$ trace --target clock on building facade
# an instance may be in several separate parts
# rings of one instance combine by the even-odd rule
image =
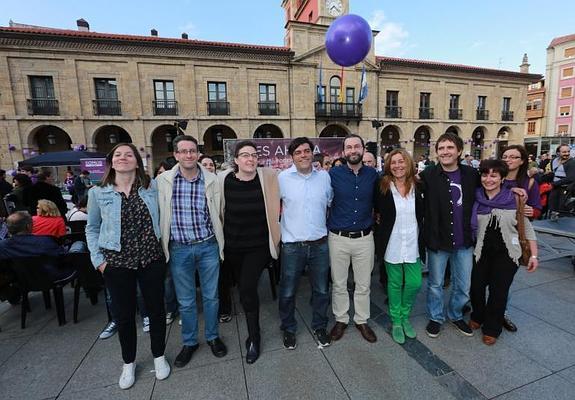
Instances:
[[[343,5],[341,0],[326,0],[326,8],[328,12],[331,16],[337,17],[341,15],[343,11]]]

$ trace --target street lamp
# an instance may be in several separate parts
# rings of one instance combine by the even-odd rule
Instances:
[[[220,144],[221,144],[223,138],[222,133],[221,131],[217,131],[215,134],[217,142]]]
[[[165,137],[166,143],[171,143],[173,139],[173,137],[171,133],[172,132],[167,131],[165,134]]]
[[[116,133],[110,133],[109,136],[109,143],[112,144],[116,144],[118,142],[118,138]]]
[[[48,144],[51,145],[55,145],[56,143],[56,135],[52,132],[50,132],[47,136]]]
[[[269,139],[272,137],[272,133],[269,131],[268,130],[265,134],[265,136],[268,140]]]

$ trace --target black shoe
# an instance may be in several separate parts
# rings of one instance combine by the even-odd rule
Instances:
[[[227,353],[227,349],[225,345],[221,340],[219,337],[215,339],[210,341],[207,341],[208,346],[209,345],[214,356],[219,358],[223,357],[228,354]]]
[[[326,347],[330,345],[331,343],[331,339],[329,335],[327,334],[326,329],[318,329],[314,331],[314,335],[318,344],[322,347]]]
[[[464,335],[469,337],[473,336],[473,331],[466,322],[463,319],[455,321],[451,321],[451,322],[457,329],[460,333]]]
[[[283,344],[285,349],[291,350],[295,349],[297,346],[296,337],[294,333],[288,331],[284,331],[283,340]]]
[[[259,341],[252,341],[248,338],[246,341],[246,347],[247,351],[246,356],[246,362],[249,364],[253,364],[259,358],[260,352],[260,345]]]
[[[503,324],[502,325],[507,331],[512,332],[516,332],[518,329],[516,325],[510,320],[508,316],[504,316]]]
[[[175,367],[179,368],[183,367],[188,364],[191,359],[194,352],[198,349],[199,345],[197,344],[192,346],[188,346],[184,345],[182,349],[175,359],[174,364]]]
[[[435,338],[439,336],[441,325],[440,323],[432,320],[430,320],[426,328],[426,332],[429,337]]]

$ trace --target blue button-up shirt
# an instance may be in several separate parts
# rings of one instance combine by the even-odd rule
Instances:
[[[298,173],[296,167],[292,165],[289,169],[282,171],[278,176],[282,204],[281,229],[282,242],[288,243],[317,240],[327,235],[326,219],[327,209],[332,201],[333,195],[329,174],[323,170],[319,171],[313,170],[308,176]]]
[[[357,175],[346,165],[332,168],[329,173],[334,194],[328,221],[328,228],[332,230],[349,231],[353,232],[367,229],[372,227],[373,223],[373,197],[374,189],[378,179],[378,173],[374,168],[362,166]]]
[[[200,169],[195,179],[189,181],[181,175],[179,169],[174,176],[172,198],[172,209],[171,240],[186,244],[190,244],[194,242],[204,240],[214,235],[214,232],[208,208],[205,192],[205,180]]]

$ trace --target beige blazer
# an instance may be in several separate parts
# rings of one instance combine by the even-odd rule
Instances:
[[[258,167],[257,171],[263,193],[269,236],[270,253],[273,259],[277,259],[279,255],[279,246],[281,237],[280,222],[280,200],[279,185],[277,177],[277,171],[270,168],[262,168]],[[229,173],[233,173],[233,170],[229,169],[217,175],[219,186],[219,190],[221,194],[220,213],[220,219],[222,227],[225,223],[224,218],[225,205],[224,186],[225,178]],[[223,246],[220,246],[220,254],[223,260]]]
[[[171,234],[172,204],[173,181],[176,173],[179,169],[179,164],[176,164],[172,169],[164,172],[156,178],[158,189],[158,200],[160,216],[160,228],[163,248],[167,262],[169,259],[169,242]],[[223,259],[223,247],[224,243],[222,223],[219,217],[220,203],[223,194],[217,181],[216,175],[208,171],[198,163],[198,166],[202,172],[204,178],[206,198],[209,212],[216,239]]]

